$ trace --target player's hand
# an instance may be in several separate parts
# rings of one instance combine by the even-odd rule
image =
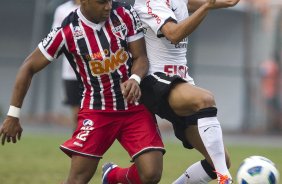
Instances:
[[[11,141],[16,144],[17,140],[20,140],[21,136],[23,130],[19,122],[19,119],[14,117],[7,116],[2,125],[0,129],[0,138],[3,146],[6,143],[4,142],[10,143]]]
[[[121,87],[122,93],[125,98],[129,103],[133,103],[138,101],[140,99],[141,95],[141,90],[138,83],[135,79],[128,79],[128,80],[121,84]]]
[[[206,4],[210,10],[211,9],[226,8],[235,6],[240,0],[206,0]]]
[[[223,5],[220,6],[225,7],[232,7],[236,5],[240,0],[217,0],[218,3]]]

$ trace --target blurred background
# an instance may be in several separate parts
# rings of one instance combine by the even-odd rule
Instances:
[[[210,90],[215,96],[219,110],[218,117],[222,125],[225,142],[232,156],[232,163],[231,174],[235,177],[238,168],[243,159],[251,155],[260,155],[265,156],[272,160],[280,171],[282,170],[282,73],[282,0],[241,0],[239,4],[232,8],[211,11],[203,22],[189,38],[190,43],[187,52],[189,71],[195,80],[197,85]],[[16,145],[10,144],[0,148],[0,184],[11,184],[60,183],[67,174],[69,166],[69,159],[57,147],[72,134],[72,116],[70,108],[63,103],[65,98],[62,77],[61,79],[62,64],[61,60],[57,60],[35,76],[22,108],[21,121],[24,131],[21,142]],[[0,122],[0,126],[6,115],[10,104],[11,93],[17,72],[23,61],[49,31],[52,25],[55,8],[67,0],[0,0]],[[169,184],[182,173],[188,165],[202,158],[195,150],[187,151],[174,136],[170,123],[158,118],[161,132],[164,138],[167,151],[164,161],[164,171],[161,184]],[[115,143],[100,163],[113,161],[127,167],[129,159],[125,151]],[[100,183],[101,170],[100,166],[91,183]]]
[[[282,135],[282,76],[281,72],[282,60],[282,0],[242,0],[236,7],[211,11],[208,16],[194,33],[189,38],[188,58],[190,70],[190,75],[194,77],[197,85],[210,90],[214,93],[219,111],[219,117],[225,134],[234,135],[238,134],[259,135]],[[53,14],[56,7],[66,0],[1,0],[0,13],[1,26],[0,33],[0,84],[1,88],[0,101],[0,122],[5,118],[10,102],[11,92],[17,71],[25,58],[49,31],[53,20]],[[36,75],[25,100],[22,110],[22,118],[23,126],[32,127],[39,125],[45,128],[62,127],[67,130],[71,127],[71,113],[69,108],[63,104],[64,98],[61,75],[61,62],[58,60]],[[170,135],[171,125],[159,119],[161,130]]]

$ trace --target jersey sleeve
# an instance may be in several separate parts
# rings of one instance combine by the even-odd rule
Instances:
[[[58,28],[55,28],[50,31],[50,32],[38,45],[38,47],[43,54],[49,61],[53,61],[54,59],[59,57],[59,56],[62,52],[63,46],[65,45],[65,41],[62,33],[62,29]]]
[[[128,43],[139,39],[143,37],[143,27],[140,19],[133,7],[130,5],[125,8],[125,16],[124,21],[126,22],[128,31],[127,36]]]
[[[175,15],[168,5],[162,0],[153,0],[149,1],[141,0],[136,0],[134,6],[134,8],[137,12],[143,24],[150,27],[155,33],[158,36],[162,34],[160,30],[163,25],[169,20],[173,20],[173,21],[177,22],[176,19]]]

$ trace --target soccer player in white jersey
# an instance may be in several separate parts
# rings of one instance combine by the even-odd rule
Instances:
[[[148,56],[150,64],[149,75],[141,82],[142,95],[141,99],[146,106],[153,112],[161,117],[170,121],[173,125],[176,137],[182,141],[184,146],[189,149],[194,148],[198,150],[205,158],[205,159],[194,164],[187,169],[184,174],[174,182],[175,184],[186,183],[193,184],[206,183],[217,178],[219,183],[231,183],[232,178],[228,169],[230,165],[230,160],[223,143],[221,126],[217,118],[217,110],[215,100],[211,92],[194,85],[193,79],[189,76],[186,56],[188,40],[187,36],[196,28],[205,17],[211,9],[229,7],[236,5],[239,0],[162,0],[155,1],[149,0],[136,0],[134,6],[142,22],[145,29],[145,38]],[[194,11],[190,17],[188,10]]]
[[[187,169],[184,174],[177,179],[173,184],[194,184],[207,183],[217,178],[220,184],[227,184],[232,182],[232,178],[228,169],[230,166],[230,160],[223,143],[221,126],[217,118],[217,109],[215,104],[215,100],[211,92],[196,86],[193,79],[189,76],[186,56],[188,40],[187,36],[192,33],[205,17],[211,9],[230,7],[236,5],[239,0],[188,0],[158,0],[135,0],[134,7],[138,14],[143,24],[145,31],[145,38],[148,56],[150,64],[149,75],[143,79],[141,83],[142,95],[141,100],[151,111],[159,116],[168,120],[173,124],[176,137],[181,140],[185,148],[191,149],[195,148],[206,158],[194,164]],[[188,9],[194,13],[189,17]]]
[[[164,148],[158,129],[155,117],[144,105],[138,102],[141,95],[141,90],[139,86],[140,80],[146,75],[149,66],[145,46],[142,25],[136,13],[131,6],[124,6],[111,0],[81,0],[81,7],[67,16],[61,27],[53,29],[39,44],[37,48],[27,57],[18,72],[13,90],[10,109],[0,129],[0,137],[3,145],[7,142],[15,143],[21,138],[22,128],[19,121],[20,109],[31,82],[33,76],[51,63],[62,54],[65,54],[76,74],[80,83],[83,87],[82,94],[81,107],[78,116],[77,128],[70,139],[60,146],[61,150],[71,157],[71,167],[65,184],[87,184],[95,173],[100,160],[116,139],[118,140],[128,153],[134,163],[127,171],[122,179],[129,183],[140,184],[158,183],[161,177]]]
[[[79,83],[76,77],[76,75],[68,61],[66,57],[64,56],[63,55],[62,64],[62,77],[64,84],[64,88],[65,96],[64,103],[69,106],[71,107],[72,119],[72,124],[73,132],[76,128],[77,124],[77,115],[79,111],[80,102],[81,96],[79,92]],[[56,8],[54,15],[52,27],[53,28],[61,27],[63,20],[67,17],[69,13],[79,8],[80,4],[80,0],[69,0]]]

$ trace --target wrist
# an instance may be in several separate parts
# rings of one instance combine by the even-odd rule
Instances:
[[[214,5],[210,3],[206,2],[206,3],[202,5],[204,6],[202,6],[205,11],[208,11],[214,8]]]
[[[7,115],[12,117],[19,118],[20,116],[20,112],[21,108],[20,108],[10,105]]]
[[[141,78],[141,77],[135,74],[132,74],[129,78],[130,79],[134,79],[140,86]]]

